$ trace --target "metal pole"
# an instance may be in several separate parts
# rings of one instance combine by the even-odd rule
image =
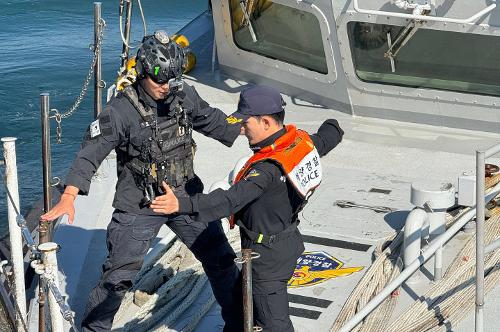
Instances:
[[[475,216],[476,212],[476,208],[473,208],[457,220],[447,231],[431,242],[426,250],[414,261],[402,271],[400,275],[391,282],[378,294],[374,297],[340,329],[340,332],[346,332],[350,331],[354,328],[383,301],[390,295],[392,291],[402,284],[406,280],[440,248],[456,234],[469,220]],[[483,199],[482,203],[483,205],[497,195],[500,191],[500,184],[497,184]]]
[[[48,242],[42,244],[37,247],[42,253],[42,258],[44,269],[44,276],[54,283],[55,285],[59,285],[58,272],[57,259],[56,254],[58,247],[57,243],[52,242]],[[54,295],[52,292],[48,292],[50,316],[52,327],[52,332],[64,332],[63,317],[61,313],[60,308]]]
[[[49,115],[50,111],[49,94],[43,92],[40,96],[41,122],[42,130],[42,154],[43,176],[44,204],[44,211],[48,212],[52,206],[51,193],[51,160],[50,137],[50,125],[49,121],[50,119]],[[45,331],[45,296],[44,289],[45,289],[43,281],[39,278],[38,292],[39,312],[39,332]],[[45,222],[39,221],[39,244],[50,242],[50,233],[51,226],[49,222]]]
[[[429,219],[430,226],[429,231],[431,241],[433,240],[446,231],[446,209],[434,209],[433,212],[427,214]],[[439,281],[442,277],[443,253],[443,246],[436,251],[434,258],[434,281]]]
[[[215,65],[217,57],[217,53],[216,38],[215,32],[214,31],[213,47],[212,52],[211,69],[211,74],[214,75],[215,71]]]
[[[17,214],[20,213],[20,208],[19,199],[15,144],[16,138],[10,137],[6,137],[1,139],[3,143],[3,149],[5,164],[6,184],[9,191],[14,202],[14,206],[7,195],[9,235],[11,246],[11,261],[13,266],[14,278],[14,285],[15,299],[19,309],[16,319],[17,329],[21,332],[23,324],[23,320],[26,319],[26,302],[24,272],[23,249],[21,230],[16,221]]]
[[[122,61],[121,68],[126,68],[126,63],[129,57],[129,48],[126,44],[130,45],[130,35],[131,27],[132,5],[132,1],[130,0],[126,0],[126,17],[124,36],[126,43],[127,44],[123,43],[122,50],[122,56],[121,54]],[[121,20],[121,15],[120,18]]]
[[[40,93],[41,117],[42,139],[42,153],[43,175],[44,208],[45,213],[51,209],[52,202],[51,199],[51,157],[50,134],[50,119],[49,112],[50,114],[49,93]]]
[[[50,133],[50,112],[49,93],[41,93],[40,96],[41,118],[42,138],[42,154],[43,176],[44,209],[44,212],[48,212],[52,206],[51,179],[51,156]],[[51,241],[51,223],[41,222],[39,224],[39,243],[42,243]]]
[[[251,255],[252,251],[251,249],[242,249],[242,258],[243,264],[242,268],[243,290],[243,301],[244,323],[244,332],[253,332],[253,309],[252,286],[252,259]]]
[[[102,109],[102,93],[103,85],[102,78],[101,53],[102,48],[96,55],[97,58],[95,63],[94,72],[95,77],[94,82],[94,119],[101,113]],[[96,49],[99,42],[99,37],[103,28],[101,25],[101,2],[94,2],[94,46]]]
[[[483,317],[484,295],[484,232],[485,210],[485,206],[483,200],[485,188],[485,155],[484,151],[476,151],[476,207],[477,211],[476,216],[476,293],[475,328],[475,332],[483,332]]]
[[[500,239],[498,239],[492,242],[487,246],[486,246],[485,250],[485,254],[489,253],[490,252],[495,250],[500,247]]]
[[[494,146],[485,151],[485,158],[491,157],[491,156],[495,155],[495,154],[500,152],[500,144],[498,144]]]

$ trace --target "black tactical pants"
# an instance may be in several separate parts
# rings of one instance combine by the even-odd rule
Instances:
[[[289,308],[287,288],[287,284],[293,273],[296,266],[297,258],[301,255],[304,250],[304,246],[300,232],[297,230],[287,238],[269,244],[265,243],[259,244],[249,242],[249,239],[242,235],[242,246],[248,248],[260,254],[260,258],[252,260],[253,288],[254,325],[262,328],[264,332],[293,332],[294,328],[289,316]]]
[[[177,216],[170,218],[163,216],[150,216],[133,214],[119,211],[115,211],[107,230],[107,238],[108,256],[103,266],[103,274],[98,284],[90,294],[82,323],[82,331],[110,331],[114,317],[127,290],[132,286],[132,282],[140,269],[145,255],[150,246],[151,241],[155,238],[161,226],[166,223],[201,262],[211,284],[215,296],[222,309],[222,316],[226,324],[223,331],[242,331],[241,275],[233,260],[236,256],[223,232],[220,222],[213,222],[206,224],[192,221],[188,216]]]
[[[258,326],[262,328],[264,332],[293,332],[294,330],[292,323],[289,316],[289,308],[287,288],[287,280],[281,281],[253,282],[253,294],[254,316],[255,326]]]

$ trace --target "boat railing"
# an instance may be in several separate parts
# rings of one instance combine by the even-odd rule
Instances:
[[[413,262],[406,266],[399,276],[391,282],[379,293],[374,297],[341,328],[339,332],[348,332],[355,328],[358,324],[384,301],[394,290],[400,286],[408,279],[426,262],[432,257],[454,236],[470,221],[476,216],[476,309],[475,320],[476,332],[483,332],[484,283],[484,262],[485,254],[500,247],[500,239],[495,240],[485,248],[484,243],[484,231],[485,205],[500,193],[500,183],[497,184],[485,194],[485,158],[491,157],[500,151],[500,144],[499,144],[485,151],[476,151],[476,205],[471,207],[469,211],[465,213],[446,231],[433,240],[429,244]]]
[[[496,3],[493,3],[488,6],[475,14],[469,17],[464,19],[430,16],[426,15],[410,14],[401,13],[385,11],[375,10],[363,9],[359,7],[358,0],[353,0],[353,7],[356,12],[364,14],[383,16],[390,17],[395,17],[409,19],[413,20],[428,21],[442,22],[464,24],[474,24],[481,17],[492,11],[492,10],[496,8]]]
[[[56,254],[59,247],[56,243],[47,242],[36,245],[28,228],[26,220],[20,212],[15,146],[16,137],[2,138],[4,155],[5,171],[6,176],[2,176],[2,181],[7,195],[8,207],[9,233],[11,244],[11,255],[14,278],[14,285],[9,286],[14,292],[14,305],[16,313],[16,326],[18,331],[28,331],[28,323],[26,319],[26,304],[24,286],[24,266],[22,242],[24,240],[30,252],[31,265],[43,282],[42,290],[46,286],[48,290],[50,314],[53,331],[64,331],[62,318],[67,320],[75,330],[73,313],[65,302],[59,287],[58,270]],[[0,272],[4,273],[3,262]],[[6,275],[5,280],[9,280]]]
[[[482,204],[481,197],[483,197],[485,192],[485,159],[490,157],[500,152],[500,143],[484,151],[476,150],[476,205],[477,209],[476,224],[476,286],[475,293],[476,297],[475,306],[475,332],[482,332],[484,324],[483,314],[484,304],[484,281],[485,283],[484,268],[485,254],[494,250],[500,246],[500,239],[494,240],[486,249],[484,244],[485,236],[485,205]]]

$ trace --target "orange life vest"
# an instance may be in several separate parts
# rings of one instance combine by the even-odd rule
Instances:
[[[312,141],[307,132],[298,129],[293,125],[286,125],[286,133],[277,139],[274,143],[259,150],[249,159],[238,173],[233,183],[235,184],[247,175],[250,170],[255,164],[264,160],[271,160],[279,165],[297,192],[306,200],[309,196],[320,183],[322,178],[322,171],[320,157]],[[230,218],[230,227],[234,228],[235,221],[234,214]]]

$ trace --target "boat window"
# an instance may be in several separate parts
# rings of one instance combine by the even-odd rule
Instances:
[[[246,13],[250,19],[248,23],[239,0],[229,0],[231,12],[234,43],[241,49],[286,62],[324,74],[328,73],[327,65],[319,21],[314,14],[266,0],[244,0]],[[252,39],[252,29],[254,33],[256,42]]]
[[[394,59],[394,65],[392,69],[390,59],[384,56],[388,49],[388,38],[393,43],[404,27],[360,22],[349,22],[348,27],[351,48],[356,75],[363,81],[403,86],[449,90],[477,94],[500,95],[500,41],[500,37],[484,35],[425,29],[418,29],[405,45],[401,47]]]

